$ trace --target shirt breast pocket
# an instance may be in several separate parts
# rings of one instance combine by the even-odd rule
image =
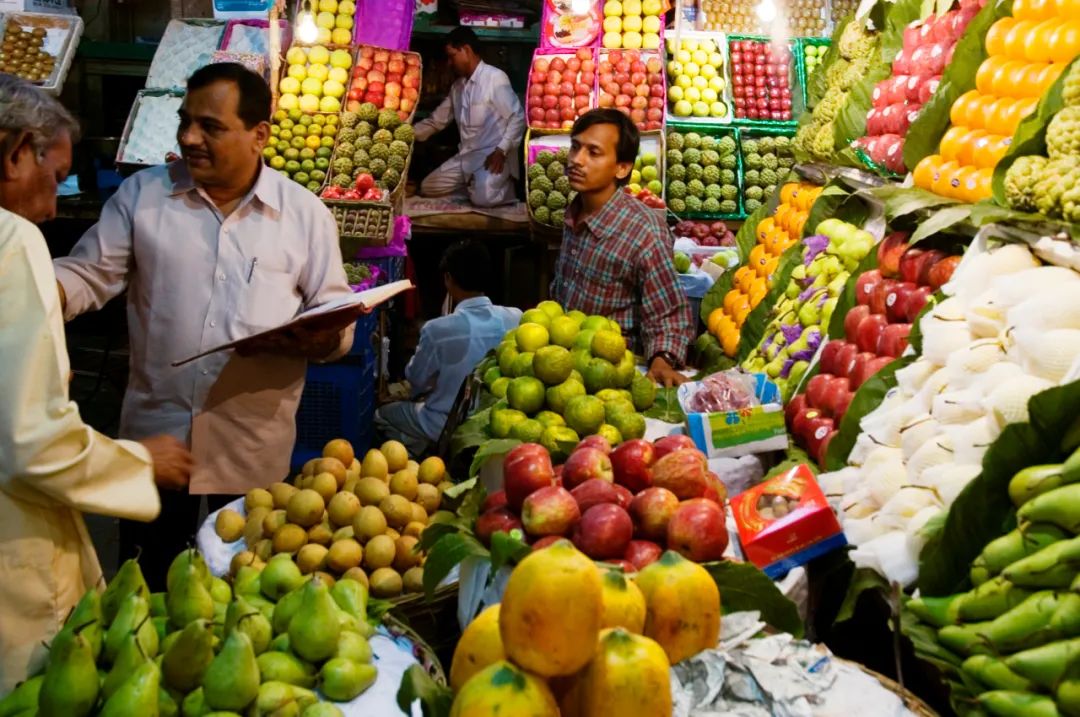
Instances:
[[[242,308],[240,319],[243,323],[253,328],[265,329],[274,327],[293,318],[300,308],[301,300],[298,288],[298,278],[294,272],[288,268],[283,263],[279,265],[272,261],[256,260],[246,268],[247,276],[243,277],[243,299],[238,303]]]

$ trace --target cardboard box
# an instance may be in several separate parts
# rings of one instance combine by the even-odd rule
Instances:
[[[684,383],[679,387],[677,395],[686,417],[687,432],[701,451],[711,458],[720,457],[735,457],[774,450],[785,450],[788,446],[788,437],[779,389],[764,373],[753,374],[755,382],[755,392],[759,405],[749,408],[717,413],[693,413],[688,410],[688,402],[699,386],[699,382]]]
[[[25,12],[49,14],[64,14],[69,15],[76,14],[76,10],[72,6],[70,0],[0,0],[0,13],[15,12]]]
[[[773,579],[781,577],[793,568],[806,563],[814,558],[846,545],[846,539],[837,520],[811,470],[804,464],[764,482],[729,500],[743,551],[748,560],[760,568]]]

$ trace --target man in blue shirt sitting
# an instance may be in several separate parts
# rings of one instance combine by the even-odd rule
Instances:
[[[484,286],[493,272],[491,258],[483,244],[470,240],[456,243],[446,250],[440,264],[447,292],[455,308],[450,315],[431,320],[423,326],[416,351],[405,370],[405,377],[411,385],[412,401],[391,402],[375,412],[375,428],[387,438],[401,441],[413,456],[423,455],[438,441],[463,382],[485,355],[499,344],[505,334],[518,325],[522,312],[515,308],[494,305],[484,293]]]

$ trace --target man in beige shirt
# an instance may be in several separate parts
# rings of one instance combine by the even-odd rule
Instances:
[[[81,514],[87,512],[147,521],[159,514],[159,500],[155,482],[164,490],[184,488],[192,462],[187,449],[172,436],[151,437],[138,442],[110,440],[84,424],[68,393],[69,365],[56,282],[45,240],[34,224],[54,217],[56,210],[56,186],[70,171],[72,142],[78,132],[75,120],[57,101],[28,83],[0,73],[0,367],[0,576],[0,694],[44,665],[47,644],[86,589],[102,585],[102,571]]]
[[[239,65],[226,63],[206,66],[191,76],[181,110],[178,140],[184,159],[141,171],[125,181],[104,207],[99,221],[54,268],[66,297],[65,319],[97,309],[126,289],[131,371],[121,414],[120,436],[134,438],[164,431],[189,445],[196,460],[188,495],[166,497],[160,519],[151,526],[121,523],[121,552],[125,557],[141,546],[146,577],[152,588],[164,589],[164,575],[172,556],[188,542],[197,528],[200,497],[207,495],[212,510],[236,495],[287,477],[295,436],[295,418],[308,360],[330,360],[345,353],[351,345],[353,328],[293,336],[290,342],[262,346],[260,352],[242,356],[233,351],[219,352],[175,368],[171,363],[286,322],[299,313],[349,293],[333,216],[314,194],[262,164],[262,150],[269,135],[270,90],[262,78]]]

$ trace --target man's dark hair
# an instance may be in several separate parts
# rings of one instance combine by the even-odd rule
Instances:
[[[492,263],[490,254],[485,245],[476,240],[463,240],[450,246],[443,254],[440,263],[440,272],[448,274],[461,289],[472,292],[482,292],[486,291],[487,284],[492,274]]]
[[[219,81],[228,81],[234,83],[238,90],[238,115],[247,129],[270,119],[272,101],[270,88],[264,79],[241,64],[235,63],[215,63],[204,66],[191,75],[187,83],[188,92],[201,89]]]
[[[480,51],[480,45],[478,37],[471,28],[464,26],[459,26],[452,30],[447,36],[445,44],[459,50],[467,45],[472,48],[473,52],[479,55]]]
[[[637,127],[629,117],[618,110],[609,108],[591,109],[576,119],[571,130],[571,137],[576,136],[594,126],[607,124],[614,125],[618,131],[618,139],[616,145],[616,162],[634,164],[638,155],[640,140],[640,134]],[[629,182],[629,173],[625,178],[616,180],[619,185],[624,185]]]

